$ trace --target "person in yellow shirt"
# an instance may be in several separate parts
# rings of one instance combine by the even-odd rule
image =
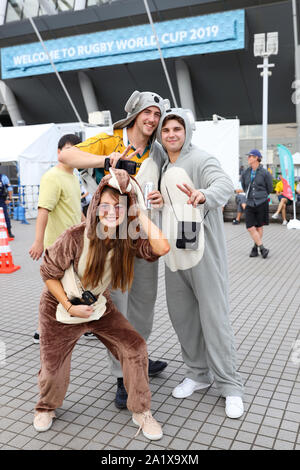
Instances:
[[[282,175],[280,175],[280,181],[276,184],[275,189],[276,193],[278,197],[279,203],[278,207],[276,211],[272,216],[272,219],[278,219],[279,217],[280,212],[283,220],[282,225],[286,226],[288,222],[286,218],[286,207],[290,205],[292,205],[293,201],[283,195],[283,188]],[[296,189],[296,183],[295,185],[295,191]]]
[[[140,92],[135,90],[125,104],[126,117],[114,123],[112,133],[101,133],[85,141],[73,148],[64,150],[59,157],[60,161],[79,169],[89,169],[88,172],[81,172],[81,176],[86,185],[88,191],[92,194],[105,174],[105,159],[109,157],[111,167],[116,167],[120,159],[133,161],[137,163],[135,177],[144,192],[147,183],[151,182],[155,189],[150,192],[147,198],[153,208],[158,208],[164,203],[158,189],[161,169],[164,163],[164,156],[161,146],[156,141],[156,131],[162,114],[170,106],[169,101],[152,92]],[[123,293],[119,290],[109,290],[113,302],[119,310],[146,341],[152,331],[154,316],[154,308],[157,292],[158,270],[158,261],[150,263],[142,259],[136,259],[134,267],[134,278],[130,292]],[[117,390],[115,404],[117,408],[126,408],[127,394],[124,386],[120,364],[110,355],[111,374],[117,378]],[[155,376],[162,372],[168,364],[164,361],[149,359],[148,375]],[[85,179],[88,173],[89,178]]]
[[[34,260],[39,260],[45,249],[52,245],[63,232],[72,226],[80,223],[82,219],[81,204],[81,196],[79,179],[74,173],[74,168],[60,162],[44,174],[41,178],[38,205],[38,212],[35,231],[35,239],[29,251],[30,257]],[[58,143],[58,156],[63,149],[69,148],[81,142],[80,138],[74,134],[67,134],[62,136]],[[35,331],[34,338],[34,342],[39,344],[39,333]]]

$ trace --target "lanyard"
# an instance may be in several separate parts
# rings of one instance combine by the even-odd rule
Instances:
[[[172,207],[172,209],[174,213],[176,219],[179,223],[179,220],[174,209],[172,201],[166,184],[165,185],[168,196],[169,199]],[[209,211],[210,210],[207,210],[203,218],[199,223],[201,224],[203,222]]]

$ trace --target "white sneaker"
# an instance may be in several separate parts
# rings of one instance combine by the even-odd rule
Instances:
[[[54,411],[48,411],[50,412],[45,411],[47,412],[36,412],[34,418],[33,425],[36,431],[40,432],[44,432],[50,429],[52,425],[53,421],[53,420],[56,416]]]
[[[207,388],[211,386],[213,384],[209,383],[200,383],[188,378],[185,378],[182,383],[181,383],[174,388],[172,392],[173,397],[178,398],[185,398],[191,395],[197,390],[199,390]]]
[[[286,226],[288,222],[286,221],[288,220],[284,220],[282,223],[283,226]]]
[[[272,219],[278,219],[279,215],[275,213],[272,215]]]
[[[139,428],[135,436],[136,437],[139,433],[141,429],[142,431],[143,435],[150,440],[158,440],[162,438],[163,434],[162,429],[159,423],[153,417],[150,410],[140,413],[133,413],[132,417],[133,423],[140,427]]]
[[[226,415],[230,418],[236,419],[242,416],[244,412],[244,406],[241,397],[233,396],[227,396],[226,399],[225,411]]]

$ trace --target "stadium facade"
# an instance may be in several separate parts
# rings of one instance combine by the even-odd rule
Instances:
[[[169,85],[161,62],[154,31],[151,27],[143,0],[1,0],[0,15],[1,80],[0,85],[1,102],[0,121],[2,125],[72,122],[77,118],[49,62],[47,52],[59,72],[82,121],[87,122],[99,111],[109,110],[113,121],[122,116],[125,99],[135,90],[152,90],[169,99],[172,104],[192,108],[197,120],[212,119],[213,114],[228,118],[238,117],[241,125],[241,156],[252,146],[261,148],[262,96],[262,79],[257,65],[263,60],[253,55],[254,35],[260,33],[279,32],[279,53],[269,58],[274,65],[269,82],[269,150],[281,143],[289,147],[293,153],[296,149],[297,135],[295,98],[296,94],[295,51],[299,42],[296,28],[299,24],[300,2],[290,0],[227,0],[147,0],[170,80]],[[46,52],[39,41],[33,25],[35,25],[45,44]]]

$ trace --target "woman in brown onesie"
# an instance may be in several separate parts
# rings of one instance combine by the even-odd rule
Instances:
[[[39,374],[40,397],[37,406],[33,424],[37,431],[46,431],[50,428],[55,417],[54,410],[62,405],[69,383],[72,350],[80,337],[86,332],[92,332],[112,353],[121,363],[124,376],[124,384],[128,394],[127,407],[133,414],[132,419],[147,438],[154,440],[162,438],[162,429],[150,413],[150,402],[151,396],[148,380],[148,355],[145,341],[115,307],[110,298],[107,288],[111,284],[113,289],[120,288],[124,291],[130,287],[133,277],[134,256],[140,257],[151,262],[169,251],[169,245],[163,234],[148,218],[141,208],[143,204],[142,196],[136,182],[123,170],[111,170],[111,174],[104,177],[98,187],[90,204],[86,221],[65,231],[52,246],[46,250],[41,270],[42,277],[46,285],[41,296],[40,307],[40,340],[41,368]],[[97,300],[91,305],[81,304],[76,306],[70,302],[74,296],[74,290],[79,289],[80,295],[85,290],[91,292]]]

